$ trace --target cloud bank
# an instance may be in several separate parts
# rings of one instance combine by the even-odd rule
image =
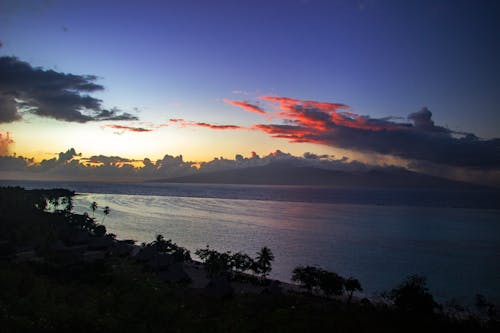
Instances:
[[[221,157],[217,157],[212,160],[200,164],[184,160],[182,155],[176,156],[166,155],[161,159],[153,161],[148,158],[141,160],[133,160],[117,156],[96,155],[88,157],[83,157],[72,148],[51,159],[46,159],[36,164],[33,159],[20,156],[0,156],[0,173],[8,178],[35,179],[63,179],[86,180],[131,180],[164,179],[201,173],[266,165],[273,162],[282,162],[297,166],[313,166],[328,169],[345,170],[357,172],[370,169],[370,167],[360,162],[350,161],[346,158],[339,159],[307,153],[301,158],[278,150],[261,157],[253,151],[248,158],[238,153],[233,160]]]
[[[0,57],[0,123],[8,123],[20,120],[24,112],[34,114],[38,116],[56,119],[62,121],[83,123],[92,121],[119,120],[137,120],[138,118],[130,114],[116,109],[103,109],[102,101],[89,95],[94,92],[101,91],[105,88],[95,82],[98,78],[93,75],[77,75],[64,73],[32,67],[29,63],[21,61],[15,57]]]
[[[471,133],[460,132],[436,125],[432,119],[432,112],[425,107],[419,111],[408,115],[408,122],[401,122],[391,117],[378,119],[349,112],[349,106],[344,104],[303,100],[293,98],[272,96],[263,96],[259,98],[270,103],[272,107],[278,110],[274,117],[282,119],[282,123],[264,123],[256,124],[251,128],[268,134],[272,137],[286,139],[292,142],[304,142],[325,145],[367,153],[375,153],[385,155],[390,155],[413,161],[422,161],[450,166],[483,169],[500,169],[500,138],[484,140]]]

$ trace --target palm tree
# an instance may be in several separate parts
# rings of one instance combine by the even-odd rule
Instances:
[[[270,272],[272,270],[271,263],[274,259],[274,256],[272,252],[268,247],[265,246],[261,248],[261,249],[257,254],[257,261],[256,263],[258,270],[261,274],[263,278],[267,278],[266,277]]]
[[[91,209],[93,213],[93,218],[95,214],[96,209],[97,211],[98,206],[97,202],[93,201],[90,206]]]
[[[106,216],[109,215],[110,211],[110,210],[109,206],[105,206],[103,210],[104,217],[103,218],[102,223],[103,223]]]

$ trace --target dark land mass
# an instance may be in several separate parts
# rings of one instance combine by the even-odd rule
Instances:
[[[244,168],[202,173],[186,176],[159,180],[155,180],[159,182],[186,183],[207,183],[230,184],[273,185],[304,185],[350,187],[409,188],[435,188],[458,189],[476,189],[485,188],[480,186],[417,173],[401,168],[374,169],[366,172],[350,172],[317,168],[305,166],[294,166],[284,163],[276,162],[263,166]]]
[[[482,309],[487,309],[482,318],[455,305],[456,312],[445,312],[441,306],[435,303],[423,284],[407,284],[392,290],[390,303],[330,296],[316,292],[316,273],[325,273],[315,269],[303,268],[302,273],[313,272],[299,277],[304,290],[280,287],[279,282],[260,277],[227,271],[221,260],[207,261],[202,265],[191,260],[188,252],[183,248],[158,236],[155,241],[139,246],[128,240],[118,240],[115,235],[107,233],[104,225],[92,216],[72,213],[73,192],[59,189],[47,191],[0,187],[0,326],[3,332],[343,332],[499,332],[498,312],[482,298]],[[206,286],[196,287],[195,278],[191,279],[184,273],[193,268],[204,277],[209,277]],[[94,206],[91,213],[108,215],[109,209]],[[343,279],[334,273],[323,275],[333,279],[334,285]],[[342,295],[343,291],[340,287],[329,290],[336,295]],[[213,253],[218,258],[230,257],[228,253]],[[237,284],[248,289],[236,289]],[[320,285],[326,294],[328,289]],[[240,253],[233,256],[246,257]]]

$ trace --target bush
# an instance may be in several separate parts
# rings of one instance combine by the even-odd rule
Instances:
[[[419,275],[413,275],[408,277],[397,287],[391,290],[388,295],[388,298],[392,300],[397,308],[400,310],[411,313],[428,315],[432,314],[437,305],[433,297],[429,292],[426,286],[426,278]]]
[[[95,236],[102,237],[106,234],[106,227],[103,225],[98,225],[94,228],[94,232]]]

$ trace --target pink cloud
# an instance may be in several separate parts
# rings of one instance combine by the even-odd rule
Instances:
[[[224,102],[231,105],[242,108],[243,109],[247,111],[263,115],[267,113],[260,107],[256,105],[245,102],[235,101],[227,99],[224,99]]]

